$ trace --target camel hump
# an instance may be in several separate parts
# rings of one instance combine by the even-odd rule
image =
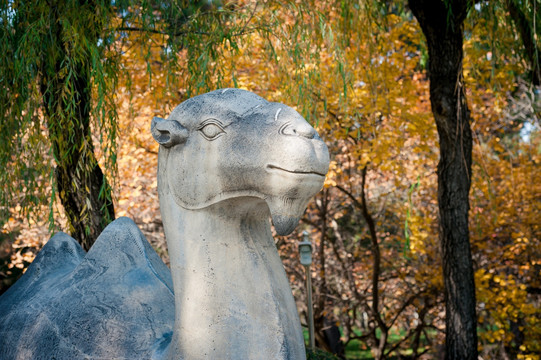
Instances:
[[[171,278],[170,271],[155,251],[132,219],[125,217],[120,217],[107,226],[90,249],[84,260],[78,267],[92,267],[105,261],[109,272],[123,273],[127,270],[146,268],[155,275],[158,280],[172,292],[173,287]]]
[[[34,297],[45,291],[73,271],[80,263],[85,256],[85,252],[79,244],[71,237],[63,232],[59,232],[50,239],[41,250],[22,277],[0,297],[0,322],[3,314],[7,314],[18,304],[26,298]]]
[[[118,218],[106,228],[86,255],[75,241],[65,234],[57,234],[46,245],[21,280],[0,298],[0,359],[61,358],[117,358],[124,359],[149,358],[155,344],[172,331],[174,319],[174,300],[169,270],[152,248],[134,222],[127,218]]]

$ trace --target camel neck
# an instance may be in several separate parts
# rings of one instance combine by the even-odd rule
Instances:
[[[175,323],[173,335],[166,357],[170,359],[225,359],[302,358],[304,354],[304,344],[294,300],[271,234],[268,208],[262,200],[254,198],[233,199],[198,210],[187,210],[180,207],[169,198],[160,199],[164,224],[169,250],[175,297]]]

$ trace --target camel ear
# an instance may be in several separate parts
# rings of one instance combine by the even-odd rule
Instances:
[[[189,132],[181,124],[174,120],[168,120],[158,117],[154,117],[151,123],[151,132],[155,140],[161,145],[168,148],[175,145],[183,143],[187,140]]]

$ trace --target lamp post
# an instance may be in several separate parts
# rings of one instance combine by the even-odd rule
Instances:
[[[303,241],[298,244],[299,251],[300,255],[300,260],[301,264],[305,267],[306,276],[307,298],[308,315],[309,337],[309,341],[310,347],[313,351],[315,348],[314,325],[313,315],[312,296],[312,292],[311,275],[310,266],[312,262],[312,245],[309,239],[309,233],[305,230],[303,233]]]

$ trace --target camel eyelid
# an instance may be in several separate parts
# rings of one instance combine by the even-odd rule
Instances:
[[[215,119],[208,119],[201,124],[197,129],[199,132],[206,140],[211,141],[216,139],[225,133],[223,124]]]
[[[216,119],[211,118],[202,122],[197,128],[197,130],[200,130],[206,126],[210,124],[211,124],[215,125],[219,127],[223,130],[230,124],[225,125],[220,121]]]

